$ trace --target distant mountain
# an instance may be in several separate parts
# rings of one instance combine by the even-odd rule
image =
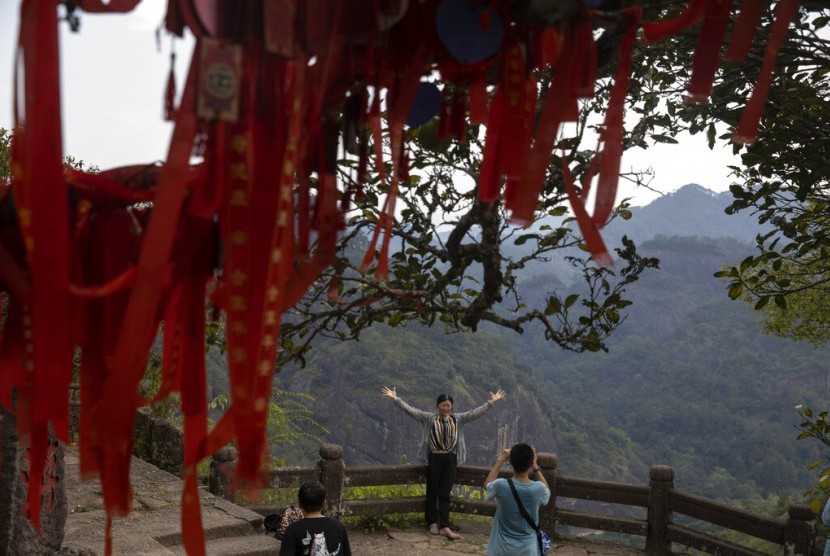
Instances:
[[[397,386],[399,394],[418,407],[430,408],[441,391],[453,394],[460,410],[470,409],[487,399],[487,391],[504,387],[509,398],[467,429],[470,464],[489,465],[500,447],[521,440],[558,454],[561,474],[636,483],[646,482],[650,464],[669,464],[676,469],[678,486],[692,492],[733,501],[801,492],[813,483],[814,475],[805,466],[822,456],[818,447],[796,440],[797,415],[793,408],[800,403],[826,410],[830,381],[826,363],[830,352],[764,335],[750,306],[727,299],[724,285],[711,275],[751,253],[758,227],[752,217],[725,215],[731,196],[690,184],[644,207],[634,207],[632,220],[616,222],[602,232],[608,243],[625,233],[637,242],[642,255],[660,258],[661,269],[647,273],[628,290],[633,302],[625,321],[609,341],[610,353],[570,354],[545,341],[540,331],[528,328],[522,335],[486,327],[474,334],[445,335],[441,328],[373,326],[362,334],[360,342],[321,341],[312,351],[306,368],[285,368],[276,380],[281,388],[311,394],[313,415],[329,431],[323,440],[344,445],[346,464],[414,462],[419,435],[418,426],[378,392],[381,386]],[[538,303],[549,289],[568,287],[574,277],[562,271],[563,264],[531,265],[518,273],[527,303]],[[293,465],[315,460],[318,441],[313,439],[277,449]]]
[[[511,335],[520,364],[532,361],[540,392],[556,409],[561,472],[582,475],[581,469],[589,469],[592,476],[604,473],[595,465],[596,451],[614,448],[593,442],[599,428],[615,430],[621,446],[633,445],[639,460],[675,467],[678,486],[713,497],[741,499],[790,490],[803,490],[813,479],[806,466],[821,456],[818,447],[796,440],[796,404],[822,404],[828,393],[827,349],[820,350],[764,334],[751,307],[728,299],[723,284],[711,275],[722,265],[742,258],[752,246],[729,238],[674,237],[657,237],[638,248],[645,255],[661,258],[661,270],[646,275],[628,291],[633,302],[626,322],[609,340],[610,353],[569,354],[541,341],[529,331],[523,336]],[[601,454],[598,461],[607,461],[607,454]]]
[[[728,216],[724,210],[734,200],[729,192],[715,192],[696,184],[688,184],[675,191],[664,195],[646,206],[630,208],[633,216],[630,220],[617,219],[603,230],[603,236],[609,244],[618,245],[618,238],[625,234],[638,245],[657,236],[697,236],[715,238],[732,238],[747,242],[753,241],[756,235],[763,230],[753,215],[742,213]]]

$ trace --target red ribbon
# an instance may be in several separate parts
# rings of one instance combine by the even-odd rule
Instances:
[[[471,81],[469,89],[469,116],[471,125],[478,125],[486,123],[488,111],[487,108],[487,102],[486,79],[484,75],[479,75]]]
[[[713,84],[726,31],[732,4],[731,0],[707,0],[704,18],[696,46],[691,78],[688,88],[687,102],[695,104],[708,102],[712,92]]]
[[[769,89],[777,55],[786,38],[790,23],[796,15],[800,4],[800,0],[780,0],[776,7],[775,21],[770,35],[761,69],[751,96],[744,110],[740,121],[732,138],[733,142],[752,146],[757,137],[759,127]]]
[[[597,228],[602,228],[613,210],[615,201],[622,153],[623,127],[625,104],[630,77],[631,65],[631,56],[640,14],[639,10],[629,12],[629,26],[621,42],[618,65],[610,97],[602,134],[603,150],[600,162],[594,214],[592,220]]]
[[[17,131],[12,154],[13,183],[20,227],[25,242],[32,282],[27,311],[24,315],[24,362],[23,383],[20,388],[18,419],[19,436],[30,438],[28,482],[28,503],[32,524],[37,532],[40,528],[41,488],[48,442],[47,423],[51,421],[56,435],[64,442],[68,441],[68,387],[71,379],[72,339],[70,334],[71,306],[68,290],[70,266],[68,241],[70,228],[62,161],[59,59],[56,10],[54,6],[33,0],[21,2],[19,47],[24,75],[24,120],[18,119],[17,105],[15,111]]]
[[[93,418],[94,406],[103,395],[105,380],[112,370],[111,364],[129,293],[124,290],[118,290],[105,297],[97,297],[85,300],[83,332],[80,344],[82,349],[81,400],[79,427],[81,477],[86,479],[96,476],[102,467],[104,453],[100,452],[101,442],[99,431],[103,424]],[[132,245],[137,240],[133,237],[131,217],[124,211],[112,211],[99,209],[90,229],[90,239],[84,251],[79,253],[84,271],[81,277],[83,285],[108,281],[112,276],[123,275],[125,268],[132,266]]]
[[[108,201],[115,200],[130,204],[148,202],[153,200],[153,191],[124,186],[123,183],[111,178],[110,175],[123,175],[120,168],[99,173],[88,173],[72,169],[67,169],[66,174],[69,185],[80,191],[93,193]],[[147,166],[130,167],[137,175],[146,170]],[[157,168],[152,166],[150,168]]]
[[[740,61],[745,59],[755,35],[761,15],[763,7],[766,3],[762,0],[742,0],[741,5],[741,9],[733,30],[730,44],[725,55],[726,59]]]
[[[134,413],[139,401],[136,395],[137,386],[143,374],[147,351],[153,339],[158,322],[157,309],[162,293],[168,263],[187,187],[189,174],[188,163],[198,123],[193,109],[196,83],[195,74],[196,65],[192,64],[184,91],[182,106],[177,115],[167,163],[162,169],[149,226],[146,231],[139,261],[135,287],[131,293],[121,329],[122,333],[115,350],[113,367],[119,371],[109,375],[104,386],[104,394],[98,405],[96,413],[101,422],[101,439],[107,465],[102,470],[102,484],[107,511],[111,514],[128,514],[131,504],[131,490],[129,486],[129,472],[131,460]]]
[[[706,4],[708,0],[692,0],[686,8],[679,16],[670,20],[652,23],[647,23],[642,26],[643,34],[643,38],[646,43],[660,42],[699,22],[704,16]]]
[[[583,202],[576,191],[573,178],[567,163],[567,159],[563,156],[560,161],[567,194],[582,235],[591,254],[594,261],[601,266],[609,266],[613,265],[613,260],[609,254],[594,219],[590,218],[585,208]]]
[[[574,74],[573,79],[574,96],[581,98],[590,98],[594,96],[597,66],[597,49],[593,34],[592,18],[588,17],[581,17],[577,23],[574,32],[577,45],[575,49],[576,60],[573,65]]]
[[[76,0],[75,5],[85,11],[91,13],[125,13],[134,9],[142,0],[110,0],[106,3],[101,0]]]
[[[500,88],[495,94],[491,104],[480,168],[477,193],[480,199],[485,202],[492,202],[497,198],[500,184],[500,173],[498,163],[498,150],[505,110],[505,94]]]
[[[533,145],[528,155],[516,193],[512,198],[512,202],[505,207],[511,211],[511,221],[526,226],[531,224],[552,155],[553,147],[561,124],[565,119],[568,107],[574,99],[573,84],[576,38],[574,32],[567,32],[564,39],[563,50],[553,70],[554,74],[553,83],[545,98],[538,124]]]
[[[510,176],[517,176],[521,175],[530,138],[527,132],[532,128],[533,116],[529,119],[526,110],[526,96],[530,93],[535,99],[536,91],[529,92],[527,87],[528,73],[525,63],[526,56],[523,48],[517,41],[511,41],[507,47],[502,57],[502,76],[500,90],[504,95],[504,101],[501,128],[498,132],[497,153],[497,166],[500,173]],[[480,199],[487,200],[482,196],[480,190]]]
[[[524,105],[520,108],[523,113],[524,125],[521,136],[517,140],[515,148],[516,152],[515,157],[524,164],[530,151],[532,138],[532,123],[536,115],[537,87],[536,80],[531,73],[525,83]],[[504,199],[505,206],[513,206],[517,195],[520,194],[521,178],[523,169],[520,165],[519,167],[514,167],[512,172],[506,175],[506,181]]]
[[[202,229],[193,246],[196,255],[193,264],[183,282],[181,304],[181,358],[179,390],[181,394],[181,405],[184,416],[184,454],[183,477],[185,482],[182,494],[182,543],[188,554],[201,555],[206,554],[201,516],[196,465],[203,456],[198,449],[205,444],[207,433],[207,391],[205,357],[205,312],[206,280],[211,271],[212,245],[210,232],[210,221],[204,221],[194,226]]]

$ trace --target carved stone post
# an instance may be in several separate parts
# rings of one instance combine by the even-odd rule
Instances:
[[[810,556],[815,553],[819,553],[814,546],[816,543],[816,518],[808,504],[791,504],[788,510],[788,519],[786,523],[784,535],[785,547],[786,554],[789,556]]]
[[[668,466],[659,465],[651,467],[649,474],[650,479],[649,486],[648,526],[646,542],[646,554],[660,556],[667,556],[671,554],[671,544],[667,537],[667,527],[672,521],[672,513],[669,507],[669,492],[673,489],[674,470]]]
[[[232,502],[236,502],[236,493],[231,484],[235,471],[236,461],[238,453],[236,448],[230,445],[224,447],[216,452],[213,456],[210,464],[209,487],[209,491],[215,495],[228,500]]]
[[[320,473],[320,481],[324,486],[326,490],[326,504],[327,508],[326,515],[331,516],[339,516],[342,512],[342,506],[341,502],[342,498],[345,479],[345,465],[342,459],[343,449],[341,446],[333,444],[325,444],[320,448],[319,452],[321,459],[319,463]]]
[[[0,556],[24,554],[31,555],[51,555],[60,549],[64,536],[64,529],[68,511],[64,482],[64,449],[50,431],[46,465],[41,482],[41,505],[33,511],[40,511],[41,533],[37,534],[23,511],[27,502],[27,476],[29,469],[29,453],[27,441],[19,442],[16,433],[16,417],[0,405]]]
[[[537,455],[537,462],[551,490],[551,497],[549,502],[546,506],[542,506],[539,512],[540,524],[540,528],[553,538],[555,532],[556,512],[556,471],[558,462],[557,457],[554,453],[549,453],[539,452]]]

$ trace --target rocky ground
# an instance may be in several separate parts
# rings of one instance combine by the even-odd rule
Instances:
[[[350,530],[350,542],[353,555],[394,556],[446,556],[468,554],[486,555],[486,548],[491,526],[489,522],[477,521],[461,521],[456,523],[461,539],[454,542],[438,536],[430,535],[425,529],[413,528],[402,530],[391,530],[368,533]],[[622,546],[571,539],[559,539],[553,541],[553,553],[557,556],[583,556],[594,555],[625,556],[642,555],[641,551]]]

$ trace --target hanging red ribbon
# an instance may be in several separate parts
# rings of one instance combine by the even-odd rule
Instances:
[[[68,289],[70,266],[69,231],[69,212],[63,175],[57,14],[54,6],[33,0],[25,0],[21,3],[19,49],[22,61],[24,100],[24,110],[22,120],[15,104],[16,130],[12,153],[13,184],[19,225],[25,242],[29,270],[32,277],[31,295],[27,297],[27,311],[24,315],[24,373],[19,395],[18,427],[20,436],[29,438],[28,504],[32,524],[37,531],[40,527],[41,487],[48,442],[47,423],[51,421],[55,434],[64,442],[68,442],[68,389],[71,378],[72,338],[70,334],[71,306]]]
[[[106,3],[102,0],[77,0],[73,3],[83,10],[90,13],[125,13],[134,9],[142,0],[110,0]]]
[[[741,5],[741,9],[733,30],[731,40],[725,56],[726,60],[732,60],[741,61],[745,59],[755,35],[760,19],[763,7],[767,3],[763,0],[742,0]]]
[[[662,41],[699,22],[704,15],[706,4],[708,0],[692,0],[686,8],[679,16],[670,20],[652,23],[647,23],[642,26],[643,34],[643,38],[646,43],[653,43]]]
[[[631,57],[641,12],[639,8],[628,12],[628,27],[621,41],[619,59],[602,132],[603,149],[600,161],[594,213],[592,219],[596,227],[600,229],[604,226],[613,210],[616,196],[622,152],[625,99],[627,95],[631,69]]]
[[[487,108],[487,100],[486,79],[484,75],[477,75],[471,82],[469,88],[469,116],[471,125],[478,125],[486,123],[488,111]]]
[[[576,191],[573,178],[567,163],[567,158],[563,155],[560,160],[561,164],[563,178],[570,203],[582,235],[591,254],[594,261],[601,266],[609,266],[613,265],[613,260],[609,254],[594,219],[591,218],[586,211],[582,200]]]
[[[553,147],[561,124],[564,120],[569,106],[574,100],[572,81],[575,56],[576,35],[568,30],[565,35],[562,52],[553,69],[553,83],[546,96],[535,134],[533,145],[528,155],[516,193],[512,198],[512,202],[505,207],[511,211],[511,222],[526,226],[532,223],[547,171],[551,160]]]
[[[691,78],[687,91],[686,101],[693,104],[706,103],[711,95],[715,76],[726,31],[732,4],[731,0],[707,0],[703,21],[696,46]]]
[[[157,311],[166,274],[165,269],[168,262],[187,187],[189,171],[188,165],[197,125],[194,109],[196,64],[192,64],[184,91],[181,109],[178,114],[167,162],[161,171],[159,184],[149,225],[146,231],[139,261],[135,287],[130,296],[114,357],[113,367],[119,371],[109,375],[104,386],[104,394],[99,401],[96,412],[101,423],[101,439],[107,465],[102,470],[102,486],[107,509],[110,514],[127,515],[131,505],[131,489],[124,486],[129,484],[129,472],[131,460],[134,413],[139,401],[136,395],[137,386],[144,372],[146,354],[155,334],[158,322]]]
[[[755,142],[769,89],[777,55],[787,36],[789,25],[798,12],[800,0],[780,0],[776,7],[775,20],[766,49],[762,66],[753,91],[731,141],[741,144],[751,145]]]

